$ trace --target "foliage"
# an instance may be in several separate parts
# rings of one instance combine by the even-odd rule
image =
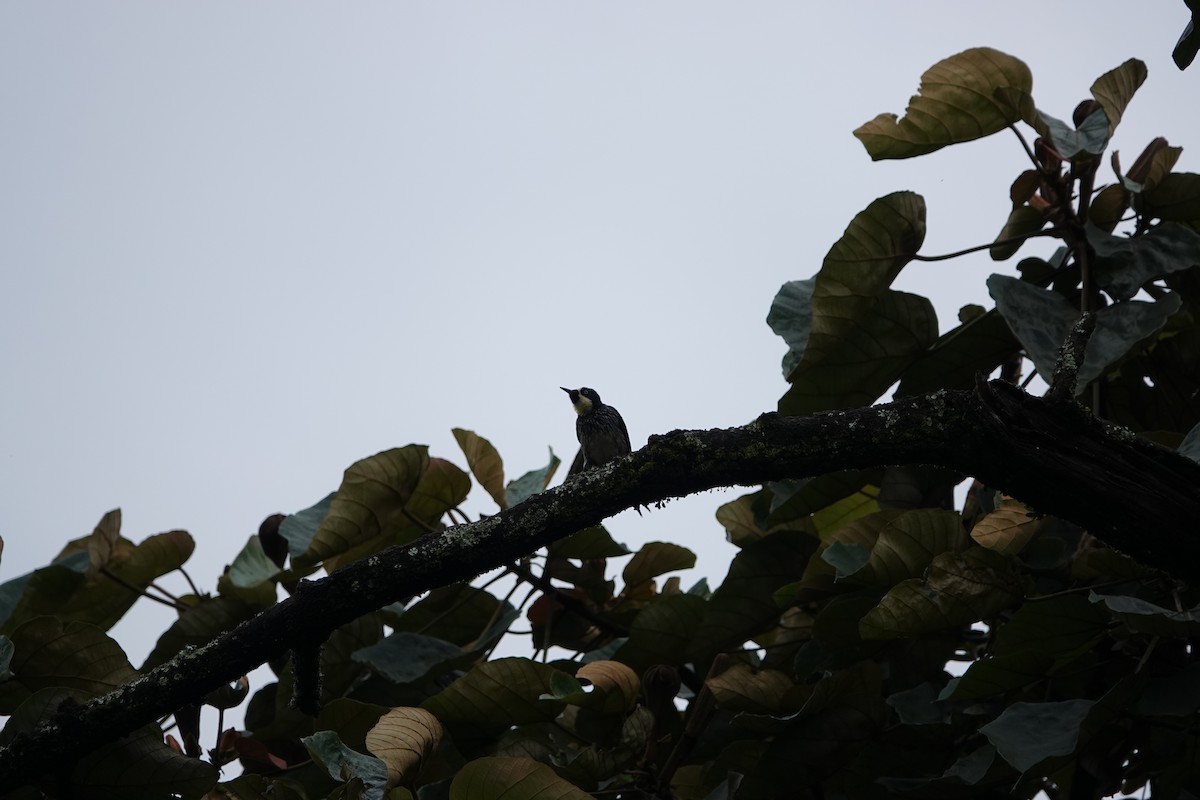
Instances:
[[[739,551],[715,590],[702,581],[686,591],[670,573],[693,566],[693,554],[679,545],[656,541],[631,554],[601,527],[579,531],[506,570],[527,593],[496,596],[494,579],[480,585],[452,584],[336,629],[320,650],[320,713],[311,717],[290,703],[296,678],[290,658],[271,662],[277,681],[253,690],[244,681],[202,699],[222,710],[245,703],[245,731],[219,730],[205,753],[195,706],[176,712],[177,731],[165,739],[154,725],[103,746],[65,771],[12,796],[309,798],[744,797],[1033,797],[1097,797],[1150,784],[1155,798],[1200,794],[1200,592],[1108,548],[1068,520],[1047,517],[976,482],[958,511],[951,491],[964,477],[928,467],[898,466],[771,483],[722,507],[716,516]],[[1095,313],[1096,329],[1078,371],[1077,398],[1095,414],[1194,455],[1200,414],[1200,175],[1172,171],[1181,150],[1155,139],[1126,172],[1112,153],[1113,183],[1095,185],[1111,137],[1146,72],[1131,60],[1099,78],[1067,124],[1035,107],[1028,67],[1004,53],[980,47],[943,60],[928,71],[904,118],[882,114],[855,131],[872,158],[908,158],[1010,129],[1031,164],[1011,184],[1012,210],[988,253],[1003,262],[1034,236],[1054,236],[1063,245],[1051,258],[1029,257],[987,281],[996,308],[964,307],[957,326],[941,335],[929,300],[889,287],[909,261],[924,260],[925,204],[920,196],[902,191],[875,200],[853,219],[814,277],[783,286],[767,320],[788,346],[781,413],[802,414],[873,403],[895,385],[898,396],[969,387],[979,372],[1018,381],[1023,357],[1048,377],[1067,332],[1082,311]],[[0,714],[9,715],[0,744],[139,674],[106,632],[142,594],[170,604],[179,612],[140,672],[249,619],[318,568],[330,570],[465,519],[459,509],[474,481],[503,509],[547,487],[559,459],[506,484],[502,456],[482,435],[455,429],[467,471],[417,445],[388,450],[350,465],[338,491],[292,516],[269,518],[218,580],[216,593],[168,594],[156,582],[188,560],[192,539],[178,530],[134,544],[120,535],[120,512],[109,512],[91,535],[69,543],[51,565],[0,586]],[[500,640],[524,635],[541,658],[493,657]],[[218,785],[217,767],[237,760],[245,774]],[[1016,123],[1037,133],[1030,146]]]

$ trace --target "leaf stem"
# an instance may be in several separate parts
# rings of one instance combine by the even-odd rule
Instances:
[[[975,252],[991,248],[997,245],[1020,242],[1039,237],[1056,237],[1060,235],[1056,229],[1041,230],[1030,233],[996,240],[992,242],[968,248],[947,254],[932,256],[923,256],[917,253],[912,256],[912,260],[931,262],[947,260]]]

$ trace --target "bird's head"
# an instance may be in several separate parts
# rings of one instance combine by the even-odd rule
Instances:
[[[563,391],[567,393],[575,409],[576,413],[582,415],[589,412],[595,407],[601,406],[602,403],[598,394],[595,390],[586,387],[578,389],[568,389],[564,387],[560,387]]]

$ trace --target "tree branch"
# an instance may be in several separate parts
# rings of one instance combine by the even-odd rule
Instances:
[[[747,426],[730,429],[679,431],[652,437],[648,445],[628,458],[589,472],[487,519],[438,532],[347,565],[204,646],[187,650],[121,689],[61,712],[30,734],[20,734],[0,752],[0,785],[11,789],[56,771],[91,749],[125,735],[247,673],[270,658],[323,637],[328,632],[386,604],[456,581],[468,580],[628,508],[720,487],[811,476],[838,470],[900,464],[933,464],[959,470],[1024,501],[1037,511],[1073,520],[1102,540],[1144,562],[1188,580],[1200,580],[1200,539],[1193,522],[1200,517],[1200,464],[1092,417],[1074,403],[1036,399],[1005,383],[980,381],[974,391],[941,391],[873,407],[801,417],[765,414]]]

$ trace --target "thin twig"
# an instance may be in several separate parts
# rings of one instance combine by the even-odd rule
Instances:
[[[181,603],[171,601],[150,593],[144,589],[128,582],[124,579],[112,572],[106,567],[101,567],[98,572],[123,587],[132,592],[155,602],[165,605],[179,612],[187,611],[189,607]]]
[[[933,262],[947,260],[994,247],[1000,245],[1020,242],[1039,237],[1057,237],[1061,234],[1055,229],[1041,230],[1030,233],[996,240],[992,242],[968,248],[947,254],[934,256],[925,256],[918,254],[912,255],[912,259],[918,261]]]

